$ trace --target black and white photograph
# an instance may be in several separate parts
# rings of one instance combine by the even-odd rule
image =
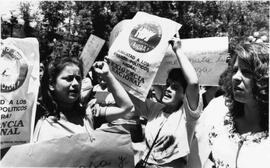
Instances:
[[[66,167],[89,168],[270,168],[269,107],[269,15],[270,1],[266,0],[243,1],[237,0],[215,1],[211,0],[175,1],[138,1],[42,0],[0,0],[0,130],[0,146],[1,150],[0,167]]]

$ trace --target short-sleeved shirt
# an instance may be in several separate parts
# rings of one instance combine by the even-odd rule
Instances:
[[[176,111],[170,114],[163,112],[164,105],[159,103],[154,102],[150,100],[146,100],[144,104],[143,103],[135,110],[141,115],[147,118],[148,121],[145,128],[145,136],[148,148],[144,153],[142,159],[144,159],[153,143],[154,140],[160,128],[161,130],[157,140],[158,141],[163,137],[168,135],[172,135],[176,138],[172,145],[163,151],[155,151],[155,147],[153,148],[147,161],[149,163],[159,165],[169,163],[179,158],[184,157],[188,155],[190,150],[189,146],[194,130],[195,124],[200,115],[202,108],[202,99],[200,95],[198,106],[196,110],[191,110],[188,104],[186,96],[184,99],[183,104],[178,111]]]

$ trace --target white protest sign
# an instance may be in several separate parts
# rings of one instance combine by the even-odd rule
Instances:
[[[134,160],[130,134],[128,132],[124,132],[123,128],[110,127],[112,128],[101,130],[96,130],[90,133],[78,134],[66,137],[49,140],[40,142],[14,146],[9,150],[1,161],[1,167],[72,167],[91,168],[95,167],[114,168],[130,168],[134,167]]]
[[[83,63],[84,70],[83,75],[84,73],[84,78],[86,76],[91,67],[99,53],[101,49],[105,42],[106,41],[96,36],[91,34],[84,48],[80,57]]]
[[[0,97],[1,133],[0,131],[1,139],[1,149],[15,145],[30,142],[34,126],[34,122],[36,109],[36,103],[38,94],[39,82],[39,45],[37,39],[33,38],[18,39],[16,38],[10,38],[1,41],[0,59],[0,63],[1,83]]]
[[[196,71],[199,78],[199,83],[202,85],[214,86],[218,85],[219,76],[227,67],[226,59],[228,55],[228,37],[207,37],[209,38],[181,39],[182,45],[182,50],[187,56],[194,67]],[[166,81],[169,70],[173,68],[178,68],[180,67],[175,54],[170,46],[169,46],[160,67],[153,83],[155,84],[164,85]]]
[[[153,81],[159,66],[167,49],[168,45],[168,41],[177,33],[181,26],[181,25],[171,20],[152,15],[142,12],[137,12],[133,19],[127,25],[119,34],[114,41],[112,45],[109,50],[110,68],[111,71],[114,75],[120,82],[126,91],[143,101],[145,100]]]

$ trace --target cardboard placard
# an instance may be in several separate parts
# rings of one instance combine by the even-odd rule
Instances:
[[[96,36],[91,34],[84,48],[80,57],[83,63],[84,70],[83,75],[84,73],[84,78],[86,76],[95,60],[103,46],[105,42],[106,41]]]
[[[132,148],[130,135],[126,132],[120,132],[114,128],[110,128],[113,130],[96,130],[91,133],[77,134],[72,136],[61,138],[40,142],[14,146],[8,151],[4,157],[1,162],[1,167],[72,167],[100,167],[113,168],[111,167],[120,168],[128,168],[134,167],[134,160]]]
[[[189,59],[191,63],[194,67],[197,73],[199,79],[199,83],[202,85],[213,86],[217,86],[220,74],[224,71],[227,67],[226,59],[228,55],[228,37],[208,37],[206,38],[184,39],[181,40],[182,44],[182,49],[183,51]],[[177,59],[175,54],[170,46],[169,46],[160,67],[153,83],[159,85],[165,85],[168,73],[172,68],[179,68],[180,66]]]

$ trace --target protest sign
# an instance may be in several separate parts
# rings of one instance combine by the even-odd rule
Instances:
[[[31,137],[33,131],[36,107],[36,103],[38,94],[39,82],[39,46],[38,41],[34,38],[16,39],[18,38],[10,38],[1,41],[1,48],[0,52],[1,56],[0,61],[1,84],[0,97],[0,104],[1,126],[0,124],[1,132],[1,149],[15,145],[30,142]]]
[[[92,168],[96,167],[117,168],[130,168],[134,167],[134,160],[132,147],[131,142],[130,134],[121,132],[112,128],[104,130],[98,130],[91,132],[91,134],[86,133],[82,134],[77,134],[72,136],[61,138],[40,142],[14,146],[9,150],[1,162],[1,167],[14,167],[18,166],[23,167],[79,167],[83,168],[85,167]]]
[[[219,76],[227,67],[226,59],[228,55],[228,37],[207,37],[209,38],[181,39],[182,45],[182,49],[189,59],[191,63],[194,67],[196,71],[199,78],[199,82],[201,85],[216,86],[218,85]],[[173,68],[179,68],[180,66],[177,59],[175,54],[173,51],[171,46],[169,46],[162,62],[153,83],[160,85],[165,85],[166,81],[169,70]]]
[[[138,12],[134,17],[117,36],[109,50],[110,68],[111,71],[114,75],[120,82],[126,91],[143,101],[145,100],[154,78],[168,46],[168,41],[177,33],[181,26],[181,25],[171,20],[152,15],[142,12]]]
[[[83,71],[84,77],[85,77],[89,71],[91,67],[99,53],[101,49],[105,42],[106,41],[96,36],[91,34],[84,48],[80,57],[83,63],[84,73]]]

